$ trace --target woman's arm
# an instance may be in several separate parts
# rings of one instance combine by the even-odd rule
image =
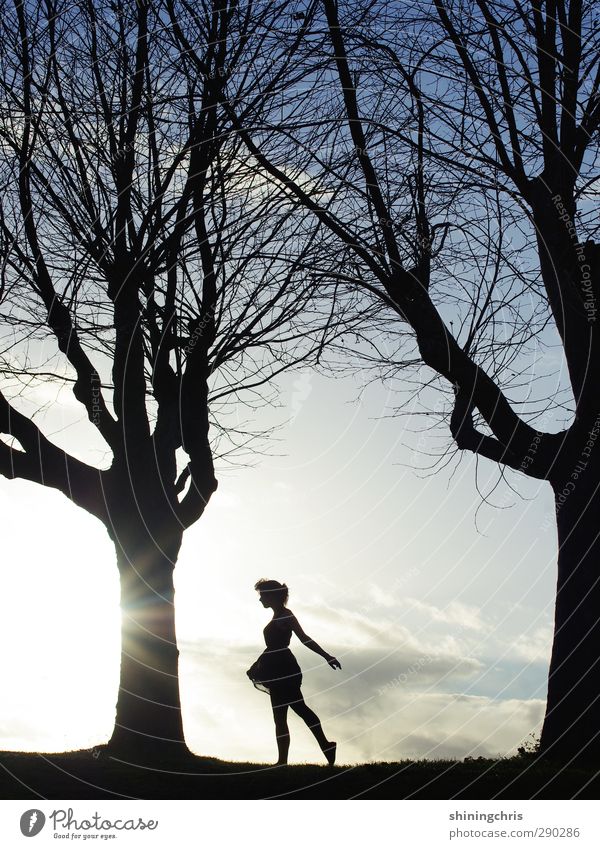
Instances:
[[[341,665],[336,658],[325,651],[311,638],[304,632],[296,617],[292,613],[291,620],[291,624],[292,630],[298,637],[303,644],[316,653],[326,659],[329,664],[333,669],[337,668],[341,669]]]

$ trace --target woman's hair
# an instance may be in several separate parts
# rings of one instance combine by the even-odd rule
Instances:
[[[263,579],[256,582],[254,589],[259,592],[266,592],[270,593],[269,597],[276,601],[280,601],[284,606],[287,602],[289,594],[288,586],[284,583],[282,584],[275,580]]]

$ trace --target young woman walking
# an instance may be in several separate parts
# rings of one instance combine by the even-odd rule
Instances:
[[[289,592],[286,585],[273,580],[260,579],[254,586],[259,593],[259,599],[265,608],[272,608],[273,616],[263,631],[266,648],[247,672],[255,687],[270,695],[275,724],[278,752],[277,766],[287,764],[290,740],[287,718],[288,706],[303,719],[314,735],[329,764],[334,765],[336,756],[336,742],[327,740],[318,717],[305,702],[301,691],[302,675],[301,670],[289,646],[292,633],[296,634],[303,644],[327,660],[332,669],[341,668],[339,661],[327,653],[303,631],[296,617],[286,606]]]

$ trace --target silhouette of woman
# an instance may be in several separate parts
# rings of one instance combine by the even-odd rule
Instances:
[[[254,586],[264,607],[273,609],[273,616],[263,631],[267,647],[247,672],[255,687],[270,695],[275,724],[278,752],[277,766],[287,764],[290,739],[287,718],[288,706],[303,719],[316,738],[329,764],[335,764],[337,743],[326,739],[318,716],[305,702],[301,692],[302,674],[296,659],[289,648],[292,631],[309,648],[324,658],[333,669],[342,667],[336,658],[328,654],[313,640],[305,634],[294,614],[285,606],[288,599],[288,586],[273,580],[261,579]]]

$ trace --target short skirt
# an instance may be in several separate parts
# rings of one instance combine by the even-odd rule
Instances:
[[[252,665],[246,673],[256,688],[270,695],[273,703],[278,705],[289,704],[302,698],[300,690],[302,682],[302,674],[298,662],[290,649],[266,649]]]

